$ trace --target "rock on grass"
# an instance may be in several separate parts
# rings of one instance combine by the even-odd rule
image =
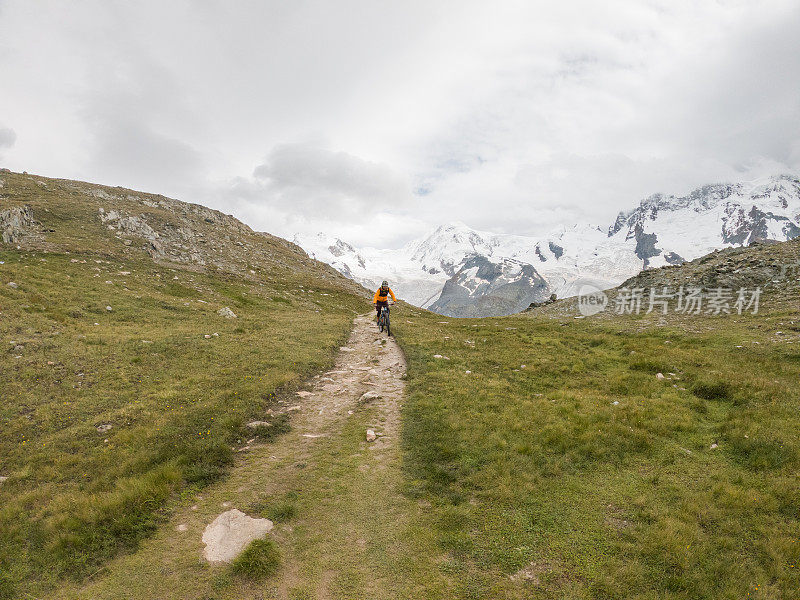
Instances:
[[[217,313],[219,315],[226,318],[233,319],[237,318],[237,315],[233,312],[231,308],[226,306],[218,310]]]
[[[268,519],[250,517],[235,508],[222,513],[210,524],[206,528],[201,539],[206,546],[203,552],[203,557],[211,563],[232,562],[251,542],[264,538],[273,527],[273,523]]]

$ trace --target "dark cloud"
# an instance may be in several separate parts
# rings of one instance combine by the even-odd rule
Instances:
[[[275,147],[269,154],[266,161],[254,169],[254,177],[264,185],[265,200],[286,208],[329,217],[334,216],[347,217],[366,216],[407,201],[410,195],[407,183],[387,166],[365,160],[347,153],[303,144],[284,144]]]
[[[13,147],[16,141],[16,134],[13,129],[8,128],[0,127],[0,159],[3,159],[3,150],[9,149]]]
[[[11,148],[14,144],[16,140],[16,134],[13,129],[0,127],[0,148]]]

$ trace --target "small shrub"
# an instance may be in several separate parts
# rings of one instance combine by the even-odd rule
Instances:
[[[731,399],[731,389],[728,383],[722,382],[705,382],[701,381],[696,383],[692,387],[692,393],[699,398],[707,400],[727,400]]]
[[[270,577],[276,573],[280,563],[280,554],[277,547],[273,541],[269,539],[262,539],[251,542],[245,550],[232,562],[231,567],[233,573],[252,579],[258,579]]]
[[[636,359],[629,364],[629,370],[652,373],[654,374],[659,372],[664,373],[670,372],[674,370],[673,366],[648,358]]]
[[[296,515],[296,506],[293,502],[283,501],[274,504],[268,507],[265,512],[266,516],[272,521],[277,522],[283,522],[288,521]]]

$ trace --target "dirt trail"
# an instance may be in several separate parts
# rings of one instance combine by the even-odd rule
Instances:
[[[371,316],[358,316],[347,344],[341,348],[334,368],[313,378],[295,400],[282,402],[278,411],[292,411],[292,430],[270,444],[254,444],[241,451],[236,466],[226,480],[207,489],[192,501],[136,553],[112,562],[107,575],[80,589],[60,594],[64,597],[105,598],[298,598],[439,597],[443,591],[437,567],[429,558],[438,551],[425,522],[425,508],[402,494],[400,411],[404,390],[405,360],[395,340],[379,333]],[[232,577],[225,566],[210,566],[200,561],[203,529],[221,512],[234,507],[254,517],[278,505],[292,505],[295,515],[276,520],[271,536],[283,555],[279,574],[259,583]],[[373,443],[366,440],[366,429],[373,429],[378,437]]]
[[[361,316],[354,320],[354,328],[346,345],[340,351],[334,368],[327,372],[314,378],[315,384],[310,390],[312,395],[305,398],[299,418],[295,418],[293,425],[296,434],[307,440],[316,439],[335,422],[347,416],[347,411],[359,408],[359,400],[366,392],[376,392],[381,398],[364,402],[378,409],[383,435],[379,437],[380,446],[396,441],[399,424],[398,406],[404,391],[403,377],[406,367],[403,355],[394,339],[380,333],[371,317]]]

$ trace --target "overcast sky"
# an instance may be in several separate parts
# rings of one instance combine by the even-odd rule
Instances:
[[[619,211],[656,192],[683,193],[706,182],[748,180],[768,174],[800,170],[800,0],[677,0],[375,1],[78,1],[0,0],[0,167],[124,186],[205,204],[236,215],[254,228],[289,237],[295,232],[324,231],[360,245],[393,247],[441,223],[458,219],[479,230],[538,235],[578,221],[607,225]]]

